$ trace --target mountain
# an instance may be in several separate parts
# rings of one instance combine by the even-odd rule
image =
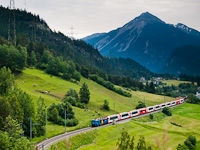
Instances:
[[[200,32],[185,25],[181,23],[179,23],[175,26],[178,30],[179,29],[190,35],[192,35],[200,38]]]
[[[104,56],[110,56],[127,58],[131,58],[143,65],[150,70],[155,72],[161,69],[166,63],[174,49],[177,47],[188,44],[197,45],[195,44],[200,44],[200,38],[187,33],[179,28],[179,26],[170,25],[166,23],[150,13],[146,12],[137,17],[123,26],[115,30],[113,30],[107,33],[98,34],[94,34],[88,37],[83,38],[83,40],[90,44],[94,45],[94,47],[98,49],[100,53]]]
[[[76,64],[80,66],[85,65],[91,72],[95,69],[101,71],[103,71],[109,74],[116,75],[125,76],[130,75],[128,76],[136,78],[136,75],[141,76],[151,76],[153,73],[138,63],[132,60],[126,59],[109,59],[102,56],[97,49],[94,48],[90,45],[86,43],[82,40],[78,40],[72,39],[64,35],[63,33],[59,32],[52,31],[46,22],[37,15],[33,15],[32,13],[20,10],[15,10],[16,27],[17,39],[17,45],[19,42],[23,46],[27,46],[29,41],[32,41],[36,43],[40,43],[38,48],[39,50],[47,48],[51,50],[53,54],[57,56],[62,56],[66,60],[73,60]],[[13,13],[14,10],[10,10],[1,6],[0,7],[0,37],[5,37],[3,38],[8,39],[9,13]],[[13,14],[10,18],[11,20],[11,37],[13,37]],[[131,67],[133,68],[126,68],[126,66]],[[100,36],[101,34],[97,35]]]
[[[186,45],[175,49],[172,54],[170,58],[165,66],[160,72],[165,73],[167,72],[168,73],[179,75],[179,74],[196,75],[200,75],[200,69],[199,71],[200,65],[200,46]]]

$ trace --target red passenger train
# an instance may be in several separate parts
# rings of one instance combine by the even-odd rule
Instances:
[[[103,117],[104,122],[103,124],[101,123],[100,125],[99,121],[100,123],[99,119],[93,119],[92,122],[92,126],[97,126],[109,123],[113,123],[114,119],[115,121],[115,122],[126,119],[141,115],[148,113],[154,112],[162,109],[165,107],[170,107],[184,103],[185,99],[183,97],[179,97],[175,99],[178,99],[170,102],[168,102],[164,103],[152,106],[151,106],[144,108],[139,109],[121,113],[108,116],[104,118]],[[102,122],[102,117],[101,120]]]

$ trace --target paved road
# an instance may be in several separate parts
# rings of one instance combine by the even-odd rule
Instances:
[[[38,150],[42,150],[42,148],[47,149],[52,145],[60,141],[65,140],[65,139],[76,135],[84,132],[91,131],[91,130],[99,128],[104,127],[111,125],[112,124],[109,124],[105,125],[97,127],[90,127],[84,128],[69,132],[55,136],[46,140],[44,140],[36,144],[36,147],[38,147]],[[153,114],[161,111],[163,110],[158,110],[150,113],[148,113],[141,115],[131,118],[130,118],[116,122],[116,124],[122,124],[128,122],[134,118],[137,118],[149,115],[149,114]],[[170,107],[172,108],[173,107],[180,106],[178,105],[174,106]]]

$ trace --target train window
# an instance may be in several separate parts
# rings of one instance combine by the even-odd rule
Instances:
[[[160,108],[160,106],[156,106],[155,108]]]
[[[175,102],[172,102],[172,104],[175,104]]]
[[[167,105],[171,105],[169,102]]]
[[[113,116],[115,117],[110,117],[110,120],[114,120],[118,118],[118,116]]]
[[[165,107],[165,104],[161,106],[161,107]]]
[[[128,116],[128,112],[127,114],[123,114],[122,117],[124,117]]]
[[[143,110],[140,110],[141,114]]]
[[[154,107],[150,107],[149,110],[152,110],[153,108]]]
[[[139,113],[137,112],[139,111],[136,111],[132,112],[132,115]]]

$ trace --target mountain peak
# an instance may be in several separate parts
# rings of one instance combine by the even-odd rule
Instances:
[[[151,22],[156,22],[165,23],[157,17],[148,12],[145,12],[143,13],[139,16],[134,19],[135,20],[147,22],[153,23]]]

